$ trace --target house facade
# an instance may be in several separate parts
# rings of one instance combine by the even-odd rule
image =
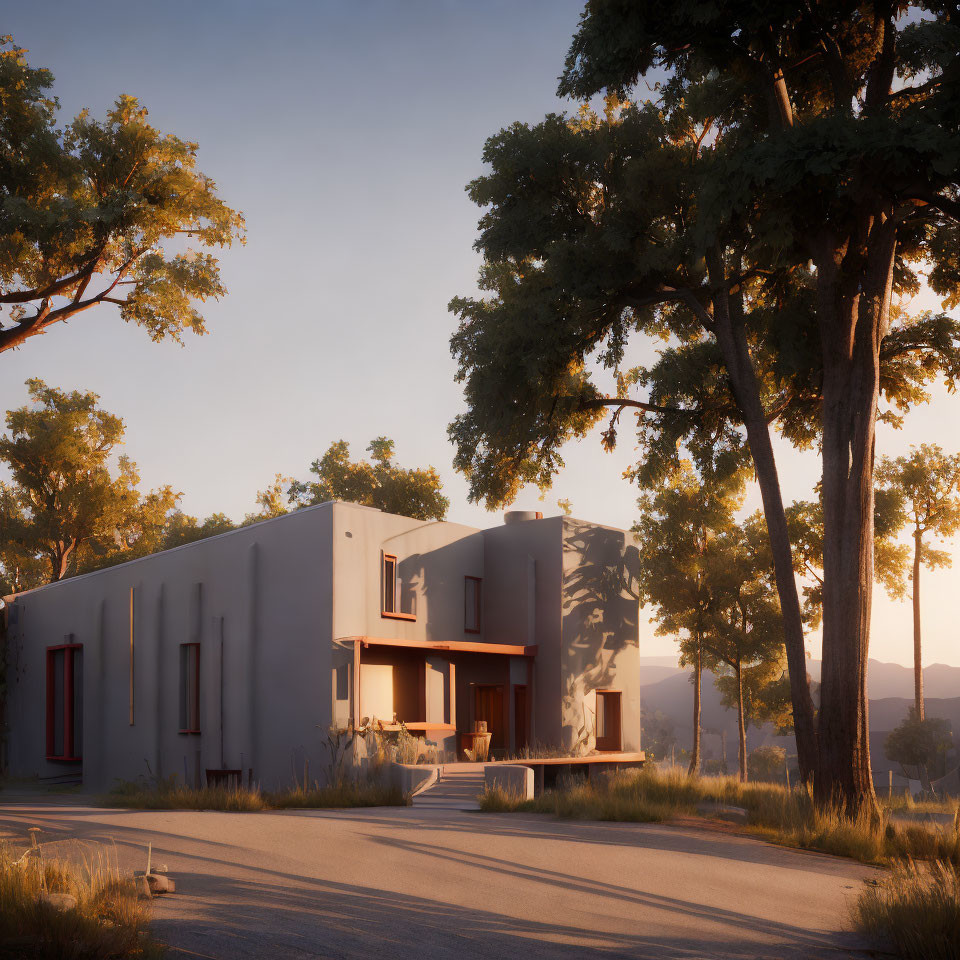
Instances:
[[[640,749],[638,604],[631,575],[637,550],[629,533],[569,518],[510,512],[502,525],[482,530],[446,522],[423,522],[348,503],[332,501],[155,555],[5,598],[7,678],[6,768],[13,777],[80,775],[88,788],[105,789],[118,779],[176,776],[197,785],[207,769],[249,769],[266,788],[288,783],[307,767],[322,779],[327,760],[326,731],[377,719],[388,728],[401,722],[450,760],[462,757],[478,719],[487,722],[493,756],[506,756],[538,744],[581,753]]]

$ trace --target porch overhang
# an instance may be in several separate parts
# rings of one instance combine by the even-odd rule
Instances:
[[[353,642],[362,647],[391,647],[429,651],[444,652],[476,653],[535,658],[538,649],[537,645],[516,645],[470,641],[443,641],[411,640],[392,638],[382,638],[366,636],[340,637],[341,642]]]

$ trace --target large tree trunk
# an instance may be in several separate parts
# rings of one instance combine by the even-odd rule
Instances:
[[[922,552],[922,534],[919,529],[914,532],[915,547],[914,551],[912,601],[913,613],[913,641],[914,663],[915,707],[918,720],[923,720],[925,716],[921,648],[920,589],[920,579]]]
[[[815,796],[820,804],[837,803],[849,816],[877,809],[870,766],[867,685],[867,666],[873,581],[875,425],[879,395],[879,347],[887,322],[896,234],[892,223],[868,221],[856,243],[828,250],[817,262],[818,321],[822,339],[823,367],[822,433],[824,546],[822,687],[819,720],[819,776],[815,783]]]
[[[744,710],[742,672],[742,664],[738,661],[735,666],[737,685],[738,727],[739,749],[739,778],[741,783],[746,783],[748,778],[747,767]]]
[[[695,776],[699,775],[701,761],[700,757],[701,751],[701,692],[702,670],[702,644],[698,638],[694,674],[693,729],[693,739],[690,762],[688,770],[689,775]]]
[[[724,295],[716,297],[713,321],[715,334],[744,424],[760,490],[783,622],[800,777],[806,784],[815,780],[818,761],[817,732],[808,678],[802,614],[793,566],[792,551],[776,463],[767,422],[739,308],[732,309],[730,299]],[[723,278],[723,264],[715,253],[710,259],[711,278],[717,283]]]

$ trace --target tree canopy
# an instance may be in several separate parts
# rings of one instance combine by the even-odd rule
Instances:
[[[147,110],[133,97],[121,95],[102,122],[83,111],[65,127],[58,127],[58,100],[50,94],[54,78],[48,69],[29,66],[25,51],[6,36],[0,40],[0,288],[0,304],[7,309],[0,319],[0,352],[17,347],[57,323],[103,303],[118,307],[122,320],[142,326],[154,341],[169,338],[179,341],[184,330],[202,334],[206,328],[197,304],[225,294],[217,260],[208,250],[228,245],[243,235],[244,219],[219,198],[214,181],[197,168],[197,144],[156,130],[147,122]]]
[[[323,455],[311,464],[310,471],[317,479],[305,481],[293,481],[288,488],[288,503],[301,506],[339,500],[375,507],[387,512],[424,520],[443,520],[449,507],[449,499],[442,494],[440,477],[434,468],[403,468],[396,464],[394,457],[394,442],[386,437],[377,437],[369,445],[370,460],[351,461],[349,445],[344,439],[332,443]]]
[[[915,701],[914,708],[919,720],[925,720],[925,710],[923,688],[920,589],[921,566],[933,569],[951,565],[950,553],[930,546],[929,537],[948,538],[960,529],[960,454],[948,455],[936,444],[923,444],[918,448],[913,446],[909,455],[895,458],[882,457],[877,467],[878,497],[892,507],[891,532],[896,533],[908,525],[914,542],[912,571],[910,576],[913,608],[913,636]],[[894,592],[901,596],[905,591],[902,575],[894,581]]]
[[[90,392],[65,392],[34,379],[27,381],[31,404],[6,413],[7,435],[0,437],[0,459],[8,465],[13,483],[0,486],[0,535],[4,580],[12,589],[23,589],[162,549],[167,514],[175,507],[181,495],[168,486],[142,496],[135,463],[120,455],[114,471],[110,462],[125,433],[122,419],[98,407],[99,396]]]
[[[483,156],[488,171],[468,187],[471,198],[485,208],[476,245],[484,258],[480,281],[485,296],[456,298],[450,306],[462,321],[451,342],[468,407],[450,426],[458,468],[469,477],[472,497],[492,505],[510,500],[524,483],[548,484],[561,465],[561,444],[584,434],[611,410],[603,441],[613,443],[624,411],[636,411],[642,455],[633,475],[655,484],[681,457],[690,457],[704,478],[740,468],[752,458],[764,508],[784,623],[801,774],[815,784],[820,801],[840,798],[851,812],[874,802],[866,730],[866,665],[873,558],[873,456],[879,398],[893,421],[926,395],[931,380],[941,376],[953,387],[960,369],[960,324],[946,313],[906,315],[893,300],[916,293],[924,273],[948,309],[960,299],[960,264],[956,255],[960,225],[960,37],[956,8],[940,4],[675,4],[665,8],[619,0],[589,0],[567,57],[559,92],[582,101],[604,92],[606,109],[511,126],[488,139]],[[816,445],[823,461],[824,557],[824,667],[818,735],[806,681],[802,615],[770,430],[772,425],[800,447]],[[636,333],[662,343],[658,361],[648,368],[630,368],[626,346]],[[604,390],[591,375],[597,366],[610,370],[614,387]],[[642,80],[654,81],[652,100],[640,103]]]

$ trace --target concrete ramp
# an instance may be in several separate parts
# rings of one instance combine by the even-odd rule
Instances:
[[[413,797],[412,804],[414,808],[422,810],[479,810],[478,798],[484,789],[484,764],[459,763],[441,766],[439,779],[430,786]]]

